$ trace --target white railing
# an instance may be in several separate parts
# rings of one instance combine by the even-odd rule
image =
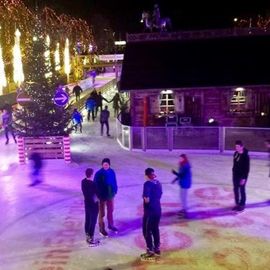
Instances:
[[[235,142],[237,140],[242,140],[246,147],[253,152],[265,152],[265,140],[270,139],[270,128],[232,127],[215,127],[199,126],[177,127],[167,127],[163,126],[159,127],[132,127],[123,125],[117,120],[116,125],[117,139],[119,144],[124,148],[129,150],[138,149],[145,151],[149,149],[167,149],[171,151],[179,149],[192,150],[209,150],[219,152],[233,151]]]

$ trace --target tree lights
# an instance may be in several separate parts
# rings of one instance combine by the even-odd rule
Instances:
[[[54,61],[55,67],[55,71],[60,71],[61,66],[60,65],[60,46],[59,41],[56,45],[56,49],[54,55]]]
[[[19,85],[24,81],[24,77],[22,61],[20,45],[20,38],[21,34],[19,30],[17,29],[15,33],[15,43],[13,49],[13,69],[14,67],[13,76],[14,82],[18,84]]]
[[[0,94],[3,94],[3,87],[6,87],[7,83],[6,78],[4,67],[4,64],[2,54],[2,49],[0,45]]]
[[[71,69],[70,64],[70,60],[69,45],[69,41],[67,37],[65,44],[64,55],[64,69],[65,73],[67,76],[67,80],[69,83],[69,76]]]

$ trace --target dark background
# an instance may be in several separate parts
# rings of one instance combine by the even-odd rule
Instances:
[[[258,14],[265,16],[270,15],[270,1],[238,1],[226,1],[218,0],[214,1],[200,0],[196,1],[168,0],[161,0],[157,1],[147,0],[137,0],[133,1],[113,0],[109,1],[95,0],[24,0],[25,4],[30,7],[34,7],[37,1],[40,8],[48,6],[56,10],[58,14],[65,13],[69,14],[75,17],[80,17],[84,19],[96,28],[100,24],[112,29],[120,39],[126,33],[139,32],[143,28],[140,22],[142,10],[147,10],[152,12],[155,3],[159,4],[161,13],[161,17],[170,17],[173,25],[173,30],[188,30],[212,28],[227,28],[233,26],[233,17],[247,18],[251,17],[255,20]]]

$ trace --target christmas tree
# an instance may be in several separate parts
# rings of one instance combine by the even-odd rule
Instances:
[[[42,30],[41,20],[36,15],[36,21],[33,39],[31,43],[31,53],[29,53],[28,62],[24,65],[25,81],[21,88],[23,93],[32,100],[23,106],[21,110],[18,110],[15,116],[16,121],[15,128],[19,136],[54,136],[58,135],[62,136],[69,134],[68,125],[70,121],[71,113],[69,108],[65,108],[55,105],[53,100],[56,90],[60,83],[58,76],[55,72],[55,68],[48,64],[48,52],[51,48],[48,48],[48,42],[46,42],[46,36]],[[47,57],[43,56],[47,53]]]

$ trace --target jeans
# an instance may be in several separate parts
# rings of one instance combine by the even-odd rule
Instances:
[[[91,237],[89,238],[93,238],[95,230],[96,222],[97,222],[98,210],[98,203],[95,204],[90,206],[85,204],[85,233]]]
[[[245,190],[246,182],[244,185],[240,185],[240,181],[242,180],[238,177],[233,177],[233,187],[235,199],[235,203],[236,205],[245,206],[246,202],[246,194]]]
[[[188,189],[182,188],[180,189],[181,197],[182,209],[185,210],[187,210],[187,203]]]
[[[13,137],[15,143],[16,142],[16,138],[14,133],[13,128],[12,126],[8,126],[4,128],[5,133],[6,141],[9,142],[9,134],[10,132]]]
[[[106,134],[109,135],[109,126],[108,121],[104,121],[106,122],[100,122],[101,126],[101,135],[103,135],[104,124],[106,127]]]
[[[144,215],[143,218],[143,235],[146,242],[147,248],[147,250],[152,251],[159,250],[160,246],[160,236],[159,229],[160,215],[148,216],[150,215]]]
[[[92,110],[88,110],[87,119],[89,122],[90,120],[90,115],[92,112],[92,118],[93,122],[95,118],[95,113],[94,108]]]
[[[99,203],[99,225],[100,231],[105,230],[105,225],[104,221],[105,213],[105,206],[107,206],[107,213],[108,227],[113,227],[114,225],[113,217],[114,203],[114,199],[110,199],[112,200],[100,200]]]

